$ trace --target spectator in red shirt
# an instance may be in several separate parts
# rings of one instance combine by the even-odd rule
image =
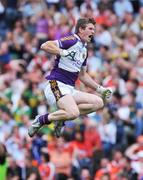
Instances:
[[[100,136],[96,128],[96,127],[95,123],[89,120],[84,133],[84,140],[86,147],[88,147],[89,152],[89,156],[92,156],[94,151],[98,150],[102,150],[102,144]]]
[[[55,174],[55,165],[51,162],[50,161],[50,154],[49,156],[48,152],[42,152],[41,156],[42,162],[39,167],[39,170],[42,180],[54,180]]]

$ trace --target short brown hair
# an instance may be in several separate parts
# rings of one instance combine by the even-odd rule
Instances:
[[[78,33],[79,32],[79,28],[85,29],[87,24],[91,23],[92,24],[95,26],[96,24],[96,20],[95,22],[94,18],[82,18],[78,20],[77,23],[75,27],[75,33]]]

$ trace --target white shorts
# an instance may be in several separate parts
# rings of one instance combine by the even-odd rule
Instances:
[[[56,103],[56,101],[60,100],[58,99],[65,95],[68,94],[72,95],[73,96],[79,91],[77,90],[72,86],[65,84],[59,81],[54,80],[50,80],[46,82],[48,83],[47,84],[44,91],[45,95],[49,105],[55,105]]]

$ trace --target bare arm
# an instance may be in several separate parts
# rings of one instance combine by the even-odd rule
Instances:
[[[90,77],[86,71],[86,69],[87,68],[83,67],[79,74],[79,78],[81,81],[83,83],[87,86],[94,90],[100,94],[101,94],[103,99],[106,100],[110,98],[112,94],[112,90],[108,88],[105,88],[97,83]]]
[[[41,45],[41,49],[47,52],[48,53],[50,53],[56,55],[60,55],[60,52],[63,50],[59,48],[57,42],[55,41],[47,41]]]
[[[67,51],[69,50],[59,48],[58,43],[57,41],[47,41],[41,45],[41,49],[49,53],[54,55],[67,56],[69,55],[72,56],[73,51]]]
[[[91,88],[96,91],[97,89],[100,85],[95,82],[86,71],[86,69],[87,68],[83,67],[79,74],[79,78],[81,82],[85,84],[87,86]]]
[[[57,41],[47,41],[41,45],[41,49],[51,54],[63,56],[72,56],[70,57],[74,56],[74,51],[67,51],[69,50],[59,48],[58,43]]]

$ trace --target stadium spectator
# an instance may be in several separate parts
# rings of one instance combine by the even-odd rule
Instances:
[[[54,180],[55,178],[55,165],[51,162],[50,161],[50,157],[48,153],[49,152],[42,152],[41,156],[42,160],[42,161],[39,167],[39,170],[42,180]]]

